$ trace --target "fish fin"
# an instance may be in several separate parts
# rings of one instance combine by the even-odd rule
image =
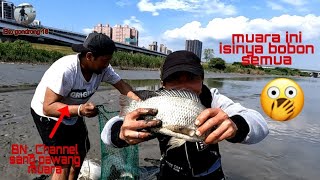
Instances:
[[[167,145],[171,146],[167,149],[167,151],[171,149],[176,148],[182,146],[185,142],[186,144],[186,140],[173,137],[171,137]]]
[[[119,100],[120,107],[120,111],[119,116],[122,117],[126,115],[128,113],[134,110],[137,105],[138,101],[132,99],[125,95],[120,95]]]
[[[180,97],[190,99],[197,102],[200,102],[200,99],[197,94],[189,90],[179,90],[173,89],[169,90],[164,89],[160,90],[159,90],[155,92],[158,96],[165,96],[176,97]]]
[[[174,125],[167,125],[165,128],[173,132],[186,135],[190,136],[194,136],[195,135],[195,131],[194,129],[182,126]]]
[[[155,94],[155,91],[145,90],[139,90],[137,91],[133,91],[141,100],[145,100],[152,97],[157,96],[158,96],[156,92]]]

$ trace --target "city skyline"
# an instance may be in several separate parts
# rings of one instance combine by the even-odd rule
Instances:
[[[233,0],[229,1],[223,0],[212,1],[168,0],[159,1],[151,0],[131,0],[106,1],[96,0],[94,3],[90,2],[77,2],[77,8],[74,8],[74,2],[64,1],[59,0],[48,2],[32,0],[25,1],[19,0],[11,0],[16,5],[27,2],[33,5],[37,10],[37,15],[36,19],[40,20],[42,25],[83,33],[87,33],[91,31],[96,24],[107,22],[110,24],[127,24],[131,27],[135,27],[139,32],[139,47],[146,47],[154,41],[165,45],[174,51],[184,49],[186,39],[198,39],[203,42],[203,49],[209,48],[214,49],[215,55],[224,59],[228,62],[241,61],[242,54],[219,54],[219,43],[227,44],[231,44],[231,35],[235,33],[249,34],[252,33],[280,33],[283,35],[287,30],[291,33],[297,33],[302,30],[303,36],[303,44],[314,44],[316,53],[307,55],[292,55],[292,65],[289,67],[307,69],[320,69],[320,63],[317,62],[320,57],[319,46],[320,48],[320,12],[315,8],[320,6],[320,2],[312,0],[297,0],[293,1],[285,0],[264,0],[258,1],[240,0]],[[86,10],[85,14],[82,10]]]
[[[139,31],[134,28],[135,27],[131,27],[128,25],[121,25],[117,24],[113,26],[110,26],[110,24],[106,24],[104,25],[100,23],[95,26],[94,27],[92,32],[95,32],[102,33],[108,36],[113,40],[120,43],[129,44],[141,47],[138,42],[139,40]],[[153,44],[149,44],[148,49],[151,50],[164,53],[165,54],[169,54],[171,51],[168,47],[161,43],[158,50],[158,42],[154,41],[153,40]]]
[[[132,45],[139,46],[139,32],[133,27],[129,27],[129,25],[124,25],[124,26],[116,24],[116,25],[112,27],[108,24],[104,25],[100,24],[97,24],[93,29],[91,32],[95,32],[102,33],[110,37],[113,41],[121,43],[128,44]]]
[[[160,52],[165,54],[169,54],[173,52],[167,47],[163,44],[158,45],[158,42],[157,41],[153,41],[152,44],[149,44],[148,49],[154,51]]]

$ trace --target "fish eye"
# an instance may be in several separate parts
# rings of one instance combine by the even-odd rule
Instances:
[[[267,92],[268,96],[273,99],[277,98],[278,96],[279,98],[280,92],[279,88],[278,88],[274,86],[273,86],[269,88]]]
[[[297,94],[297,92],[296,88],[295,88],[291,86],[290,86],[288,87],[287,87],[285,91],[285,95],[289,98],[294,98]]]

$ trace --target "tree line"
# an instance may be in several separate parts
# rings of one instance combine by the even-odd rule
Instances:
[[[62,57],[68,54],[67,51],[60,51],[37,48],[34,48],[31,43],[26,41],[21,40],[17,40],[13,42],[4,42],[0,43],[0,61],[9,62],[36,63],[41,63],[50,64]],[[261,67],[257,67],[252,65],[244,65],[240,62],[235,62],[231,64],[226,63],[224,59],[218,57],[214,57],[214,51],[211,49],[204,49],[204,58],[206,61],[203,65],[204,69],[215,72],[237,73],[250,74],[268,74],[279,75],[302,76],[309,76],[309,74],[301,71],[297,69],[283,68],[278,67],[265,69]],[[164,61],[164,57],[152,56],[139,53],[133,53],[121,51],[116,51],[113,56],[111,63],[112,66],[118,67],[121,69],[139,69],[143,68],[152,69],[159,69],[162,65]]]
[[[0,61],[7,62],[35,63],[45,63],[50,64],[62,57],[69,54],[68,51],[60,52],[55,50],[41,49],[41,45],[38,45],[38,48],[33,48],[32,43],[25,41],[21,40],[17,40],[13,42],[4,42],[0,43]],[[138,53],[133,53],[120,51],[116,51],[113,55],[113,58],[110,65],[119,67],[123,69],[136,68],[160,68],[164,60],[164,57],[149,56],[144,54]]]
[[[240,62],[233,62],[232,64],[228,64],[225,60],[219,57],[214,57],[214,53],[213,49],[205,49],[204,52],[204,58],[206,61],[203,65],[207,70],[217,72],[235,73],[250,74],[261,74],[261,75],[265,74],[276,75],[297,76],[310,76],[309,73],[303,72],[297,69],[285,68],[281,67],[269,68],[263,68],[260,66],[248,65],[244,65]]]

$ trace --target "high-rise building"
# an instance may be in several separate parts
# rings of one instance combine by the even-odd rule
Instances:
[[[160,44],[160,50],[158,50],[162,53],[167,54],[167,48],[168,47],[164,46],[164,44]]]
[[[5,19],[14,20],[14,4],[10,2],[2,0],[0,0],[0,18]]]
[[[126,44],[130,44],[133,45],[138,46],[138,32],[135,28],[131,28],[127,25],[123,26],[119,25],[117,25],[112,28],[112,38],[114,41]]]
[[[94,27],[94,32],[96,32],[104,34],[110,37],[111,39],[112,35],[112,29],[109,24],[108,24],[104,26],[102,24],[98,24],[98,25]]]
[[[126,44],[129,44],[138,46],[138,40],[139,34],[138,30],[137,30],[134,28],[130,28],[130,36],[125,39]]]
[[[167,55],[168,53],[168,55],[172,53],[172,52],[173,51],[168,49],[166,53]]]
[[[155,40],[153,43],[149,45],[149,50],[156,51],[158,50],[157,42]]]
[[[102,24],[98,24],[98,25],[94,27],[94,31],[96,32],[105,34],[110,37],[113,41],[121,43],[133,45],[138,46],[138,37],[139,35],[138,30],[134,29],[136,28],[131,28],[127,25],[123,26],[119,25],[115,25],[114,27],[110,27],[110,25],[108,24],[104,26]]]
[[[186,39],[185,50],[190,51],[194,53],[201,59],[202,51],[202,42],[198,40],[187,40]]]

